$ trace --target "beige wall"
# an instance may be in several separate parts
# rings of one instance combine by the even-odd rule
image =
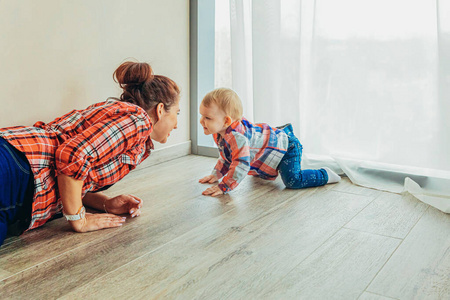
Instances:
[[[93,103],[100,102],[111,96],[120,96],[120,90],[112,78],[113,71],[128,58],[133,58],[150,63],[155,73],[165,75],[176,81],[182,90],[180,115],[177,130],[173,132],[167,144],[163,145],[156,145],[156,149],[184,142],[189,140],[189,1],[184,0],[8,0],[0,0],[0,128],[16,125],[30,125],[39,120],[47,122],[73,109],[81,109]]]

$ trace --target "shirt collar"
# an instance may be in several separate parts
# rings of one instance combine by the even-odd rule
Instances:
[[[247,120],[244,118],[241,119],[243,120],[237,120],[232,123],[226,130],[225,133],[227,134],[231,132],[231,131],[236,129],[239,126],[241,126],[241,121]]]
[[[152,140],[150,134],[153,130],[153,125],[151,120],[149,116],[146,114],[147,117],[150,125],[150,128],[148,132],[148,137],[146,141],[146,148],[149,152],[154,149],[154,145]]]

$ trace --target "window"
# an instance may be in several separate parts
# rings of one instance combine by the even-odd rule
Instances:
[[[203,130],[199,123],[200,116],[199,111],[199,106],[204,95],[213,89],[219,87],[231,87],[231,57],[229,0],[218,0],[214,1],[206,0],[191,0],[190,5],[191,17],[190,15],[191,49],[191,71],[190,76],[191,78],[190,105],[192,153],[197,154],[211,156],[217,156],[218,152],[212,137],[204,135]]]

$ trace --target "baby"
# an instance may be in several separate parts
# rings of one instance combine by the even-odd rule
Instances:
[[[319,186],[340,181],[341,177],[330,169],[325,167],[318,170],[301,170],[302,145],[294,134],[291,123],[275,129],[264,123],[254,124],[244,118],[241,100],[233,90],[225,88],[219,88],[210,92],[204,97],[200,106],[201,117],[200,122],[206,135],[212,134],[220,152],[220,157],[211,175],[206,176],[199,180],[200,183],[214,183],[223,178],[220,183],[205,190],[202,194],[206,195],[217,196],[235,189],[247,174],[270,180],[275,180],[279,172],[286,187],[296,189]]]

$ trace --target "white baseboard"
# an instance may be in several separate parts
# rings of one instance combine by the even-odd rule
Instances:
[[[197,149],[197,155],[205,156],[217,158],[219,157],[219,152],[217,148],[215,147],[210,147],[198,146]]]
[[[191,141],[187,141],[182,143],[181,143],[164,148],[155,150],[153,150],[148,158],[136,168],[136,170],[148,167],[168,161],[184,156],[191,154]]]

